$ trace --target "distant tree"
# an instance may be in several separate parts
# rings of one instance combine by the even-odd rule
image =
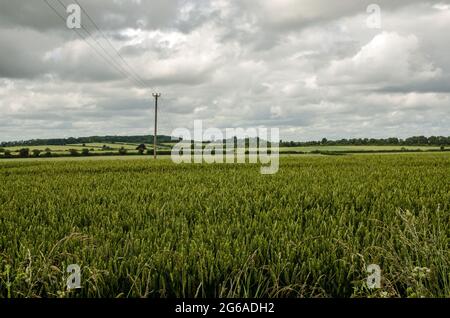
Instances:
[[[388,144],[393,145],[398,145],[399,143],[399,139],[397,138],[388,138]]]
[[[45,150],[45,152],[49,153],[50,151],[51,153],[51,149],[47,147]]]
[[[74,149],[69,149],[69,152],[71,156],[78,156],[79,154],[78,150]]]
[[[323,145],[327,144],[328,141],[327,138],[323,138],[321,142],[322,146]]]
[[[90,150],[86,148],[82,149],[82,155],[84,156],[88,156],[90,152]]]
[[[28,148],[23,148],[19,150],[19,155],[21,158],[25,158],[29,157],[29,153],[30,153]]]
[[[145,144],[141,144],[135,149],[138,150],[139,154],[142,155],[143,155],[144,152],[147,148]]]
[[[444,151],[445,150],[445,146],[443,145],[441,145],[440,148],[441,151]]]
[[[434,136],[431,136],[427,138],[427,143],[430,145],[438,145],[439,143],[438,137]]]
[[[126,155],[127,153],[127,149],[126,149],[123,147],[122,146],[119,150],[119,155]]]
[[[5,151],[5,149],[0,147],[0,153],[4,153]]]
[[[4,152],[4,156],[8,158],[9,158],[13,155],[11,155],[11,151],[9,150],[5,150]]]
[[[42,151],[38,149],[34,149],[33,151],[32,149],[33,156],[35,157],[39,157]]]
[[[414,146],[428,145],[428,138],[424,136],[416,136],[405,139],[405,143],[408,145],[416,145]]]

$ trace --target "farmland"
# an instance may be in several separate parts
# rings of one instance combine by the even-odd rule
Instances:
[[[17,158],[22,157],[20,151],[26,149],[28,153],[25,157],[39,158],[52,157],[60,157],[77,156],[81,155],[86,156],[97,156],[126,155],[136,155],[139,153],[137,148],[140,144],[118,143],[89,143],[85,144],[50,145],[34,146],[22,146],[0,147],[0,159],[5,158]],[[161,143],[157,148],[159,152],[164,151],[162,152],[170,151],[170,146]],[[153,146],[151,145],[146,145],[146,149],[148,153],[152,152]],[[124,153],[120,153],[121,149],[125,151]],[[4,154],[9,151],[9,156]],[[88,152],[85,155],[84,151]]]
[[[403,150],[414,151],[428,151],[432,150],[436,151],[439,150],[439,146],[370,146],[372,145],[364,146],[348,146],[311,146],[289,147],[280,147],[280,152],[293,151],[305,152],[322,151],[348,152],[366,151],[368,152],[387,151],[397,151],[399,152]]]
[[[137,148],[140,144],[124,143],[94,143],[78,144],[56,145],[30,146],[20,146],[0,147],[0,159],[7,158],[16,158],[31,157],[36,158],[49,157],[90,156],[134,155],[139,154]],[[387,153],[410,152],[433,152],[442,151],[441,146],[388,146],[359,145],[335,146],[319,145],[317,146],[308,146],[280,147],[278,151],[282,154],[291,154],[332,153],[336,154],[355,153]],[[162,155],[168,155],[175,143],[170,143],[164,142],[157,145],[158,152]],[[153,154],[153,145],[146,145],[147,152],[142,154]],[[20,154],[23,149],[27,149],[28,153],[24,156]],[[250,151],[254,151],[257,149],[251,148],[246,149]],[[448,146],[444,151],[449,151]],[[125,152],[120,152],[122,148]],[[9,151],[9,155],[5,154]]]
[[[19,153],[20,149],[27,148],[30,150],[38,150],[43,153],[48,151],[54,154],[68,154],[71,149],[74,149],[80,152],[84,149],[88,149],[92,154],[100,154],[106,152],[117,151],[122,147],[127,150],[132,152],[136,150],[138,144],[110,144],[106,143],[102,144],[96,143],[90,143],[88,144],[70,144],[62,146],[56,145],[32,146],[30,147],[24,146],[4,147],[3,150],[7,150],[14,154],[15,153]]]
[[[260,175],[258,165],[175,165],[168,158],[155,161],[147,158],[112,160],[0,160],[0,297],[372,297],[450,297],[450,152],[413,154],[325,156],[290,156],[281,158],[279,172],[274,175]],[[66,291],[66,265],[78,263],[82,270],[82,290]],[[368,264],[378,264],[382,270],[382,288],[370,291],[366,286]]]

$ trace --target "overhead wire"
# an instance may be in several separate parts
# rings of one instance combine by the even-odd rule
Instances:
[[[102,60],[108,65],[113,67],[117,71],[128,79],[135,85],[141,88],[145,88],[147,87],[138,81],[137,81],[126,71],[121,68],[107,52],[103,47],[104,55],[91,43],[87,39],[77,28],[74,28],[73,31],[87,44],[91,47],[100,58]],[[48,7],[64,22],[67,20],[61,15],[57,9],[48,2],[48,0],[44,0]],[[92,34],[82,26],[81,26],[84,31],[102,48],[102,47],[96,39],[92,37]],[[59,0],[57,0],[62,7],[66,8],[64,4]]]
[[[101,44],[92,34],[89,30],[87,30],[83,24],[80,24],[81,28],[88,36],[90,38],[96,43],[109,59],[117,68],[121,69],[121,73],[126,77],[129,78],[142,88],[145,88],[145,85],[135,80],[130,72],[128,71],[110,55],[110,54]],[[63,9],[66,9],[67,6],[60,0],[57,0]]]
[[[80,7],[83,12],[101,36],[105,41],[109,45],[119,58],[128,68],[130,74],[140,83],[146,86],[147,86],[146,82],[144,81],[134,69],[126,60],[122,55],[118,49],[114,46],[102,30],[93,19],[89,13],[88,13],[86,8],[77,0],[74,1],[80,6]]]

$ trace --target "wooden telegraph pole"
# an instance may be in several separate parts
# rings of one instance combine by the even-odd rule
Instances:
[[[154,93],[152,94],[155,99],[155,115],[154,134],[154,159],[158,158],[157,157],[157,114],[158,104],[158,100],[161,96],[161,93]]]

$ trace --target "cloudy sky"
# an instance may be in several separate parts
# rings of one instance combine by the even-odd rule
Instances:
[[[81,21],[86,30],[78,30],[87,40],[82,39],[61,20],[43,0],[0,0],[0,141],[38,138],[101,135],[136,135],[153,133],[153,102],[151,94],[156,89],[163,94],[159,116],[161,133],[170,134],[177,127],[192,127],[194,119],[202,119],[205,127],[279,127],[282,139],[293,140],[330,139],[356,137],[405,137],[415,135],[450,135],[450,1],[380,0],[275,0],[200,0],[78,0],[102,32],[98,32],[84,12]],[[68,15],[63,8],[76,0],[47,0],[65,19]],[[378,26],[376,12],[367,9],[373,2],[381,9],[380,22]],[[110,45],[116,48],[126,64],[117,55]]]

